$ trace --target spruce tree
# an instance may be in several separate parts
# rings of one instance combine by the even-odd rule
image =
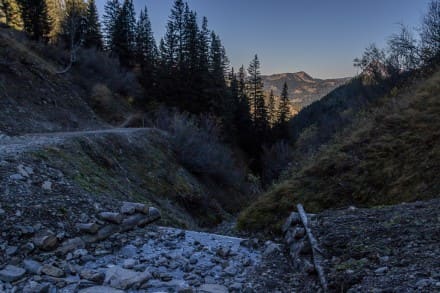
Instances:
[[[121,5],[119,0],[108,0],[104,7],[103,21],[104,29],[103,27],[104,35],[104,41],[105,49],[113,53],[115,50],[115,42],[114,44],[116,26],[119,16],[121,9]]]
[[[51,31],[49,35],[51,42],[55,42],[59,40],[60,39],[58,39],[62,31],[62,25],[64,17],[65,1],[63,0],[46,0],[47,5],[48,9],[48,14],[51,21]]]
[[[155,76],[158,56],[157,49],[155,41],[151,27],[151,23],[149,19],[148,14],[147,7],[145,7],[140,13],[138,21],[136,27],[136,50],[135,48],[136,61],[139,65],[142,73],[141,78],[141,82],[148,93],[151,95],[155,81]]]
[[[21,29],[23,25],[20,13],[20,9],[18,4],[16,0],[0,0],[0,22],[2,22],[16,29]]]
[[[257,134],[264,140],[266,136],[268,127],[267,110],[265,103],[264,98],[263,84],[260,69],[260,63],[256,54],[248,68],[249,79],[248,82],[248,93],[251,103],[253,119],[254,127]]]
[[[31,38],[38,41],[40,40],[47,41],[50,30],[50,21],[48,15],[48,9],[45,0],[20,0],[18,1],[20,8],[21,14],[23,22],[24,30],[29,34]]]
[[[287,135],[287,129],[290,110],[289,109],[289,102],[288,89],[287,82],[284,82],[284,83],[281,95],[279,107],[278,109],[276,125],[277,133],[280,139],[285,139]]]
[[[103,50],[103,42],[101,30],[101,26],[99,21],[99,17],[96,5],[95,0],[89,0],[87,6],[86,21],[87,19],[87,29],[85,35],[85,41],[84,46],[87,48],[95,48],[99,50]]]
[[[118,57],[120,62],[122,66],[129,67],[133,66],[133,62],[135,58],[135,38],[136,22],[134,6],[132,0],[124,0],[115,24],[111,44],[112,42],[112,52]]]
[[[271,126],[273,124],[276,117],[275,108],[275,99],[274,95],[273,90],[270,90],[267,107],[268,117],[268,121]]]

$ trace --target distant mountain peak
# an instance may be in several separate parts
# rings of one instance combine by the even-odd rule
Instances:
[[[345,83],[350,78],[320,79],[314,78],[304,71],[300,71],[292,73],[280,73],[264,76],[263,78],[265,89],[268,93],[271,89],[276,96],[280,96],[284,82],[287,82],[289,90],[289,97],[291,100],[294,107],[299,110],[304,107],[321,98],[337,87]]]

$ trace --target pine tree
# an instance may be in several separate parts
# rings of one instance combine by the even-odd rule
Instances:
[[[62,31],[62,25],[64,17],[65,1],[63,0],[46,0],[47,5],[48,9],[48,14],[51,21],[51,31],[49,35],[51,42],[57,42],[60,35]]]
[[[268,99],[267,109],[268,115],[268,121],[271,126],[275,121],[274,121],[276,116],[275,109],[275,99],[274,95],[273,90],[271,90]]]
[[[0,22],[2,22],[16,29],[21,29],[23,25],[20,13],[20,8],[18,4],[15,0],[0,0]]]
[[[147,7],[145,7],[140,13],[138,21],[136,27],[136,61],[140,66],[142,74],[141,77],[141,82],[146,90],[151,94],[155,81],[155,76],[158,56],[157,49],[155,41],[151,27],[151,23],[149,19],[148,14]]]
[[[257,134],[264,140],[266,136],[268,128],[267,110],[264,99],[263,83],[262,81],[260,69],[260,63],[256,54],[248,68],[249,79],[248,82],[248,93],[251,103],[253,119],[254,127]]]
[[[50,21],[48,15],[48,11],[47,6],[45,0],[20,0],[18,1],[20,8],[21,14],[23,22],[24,30],[30,35],[32,39],[39,41],[40,40],[47,41],[50,30]]]
[[[103,20],[104,30],[103,28],[104,33],[105,49],[111,52],[115,52],[115,45],[114,41],[116,26],[121,10],[121,5],[119,0],[108,0],[105,5],[104,8]]]
[[[113,37],[111,42],[112,44],[112,53],[119,57],[119,60],[122,66],[131,67],[135,58],[135,36],[136,22],[134,6],[132,0],[124,0],[124,1],[114,27]]]
[[[166,33],[164,37],[164,42],[162,48],[162,55],[167,59],[163,60],[169,69],[174,68],[180,70],[183,64],[184,44],[184,17],[185,5],[182,0],[176,0],[173,5],[169,19],[167,25],[167,29]]]
[[[84,46],[87,48],[95,48],[99,50],[103,50],[103,42],[101,30],[101,26],[99,21],[99,17],[96,5],[95,0],[89,0],[87,6],[86,21],[87,19],[87,29],[85,35],[85,41]]]
[[[287,82],[284,82],[278,111],[277,115],[276,128],[277,135],[278,135],[280,139],[285,139],[287,136],[287,131],[289,115],[290,112],[289,107],[289,102],[288,89]]]

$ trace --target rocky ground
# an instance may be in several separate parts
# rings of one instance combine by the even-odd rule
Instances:
[[[353,208],[335,211],[327,211],[319,215],[313,228],[327,259],[325,266],[330,288],[334,291],[365,292],[440,292],[440,199],[435,200],[368,209],[359,209]]]
[[[9,264],[0,271],[0,292],[124,292],[119,290],[134,292],[263,292],[268,291],[291,292],[294,273],[290,276],[283,271],[284,277],[280,280],[280,269],[286,270],[289,266],[280,246],[272,242],[262,243],[255,239],[251,240],[213,234],[155,226],[145,228],[113,235],[109,239],[84,248],[80,248],[62,256],[57,253],[41,253],[37,255],[30,255],[22,261],[14,260],[15,248],[8,246],[8,253],[12,255]],[[279,265],[273,258],[284,261],[284,265]]]

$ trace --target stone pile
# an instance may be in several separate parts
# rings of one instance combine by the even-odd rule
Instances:
[[[307,238],[306,231],[301,221],[300,215],[296,212],[292,212],[282,227],[282,231],[284,235],[284,239],[288,248],[290,257],[294,268],[297,270],[307,274],[315,273],[315,269],[312,260],[312,248]],[[309,219],[314,215],[308,214]]]

